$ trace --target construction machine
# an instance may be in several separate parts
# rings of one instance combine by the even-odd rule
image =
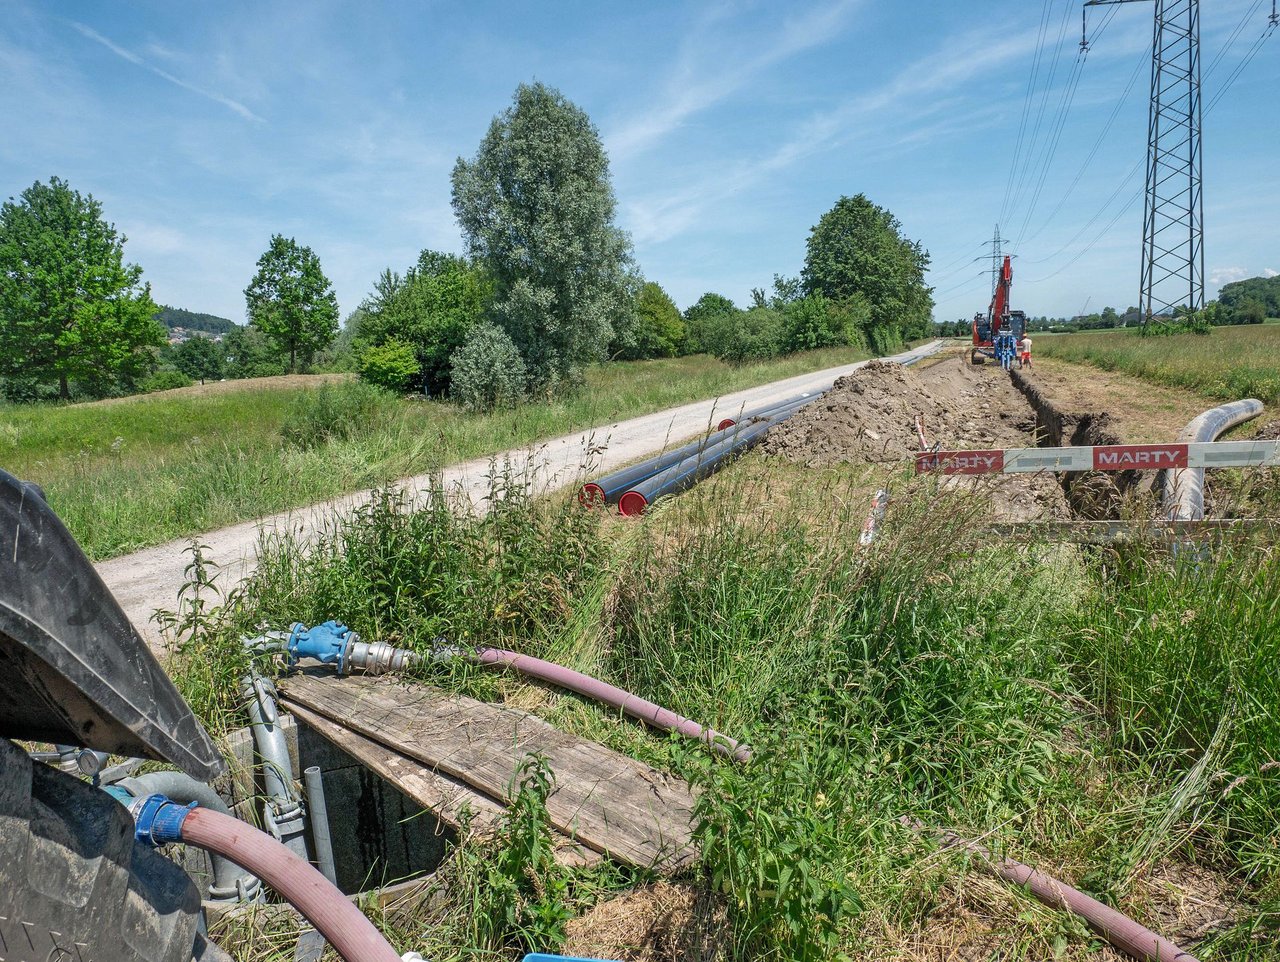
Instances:
[[[1016,343],[1021,340],[1026,331],[1026,316],[1024,312],[1009,309],[1012,280],[1011,256],[1005,255],[997,282],[987,313],[976,313],[972,325],[973,347],[971,353],[971,363],[980,365],[988,357],[1001,362],[1010,362],[1016,351]]]

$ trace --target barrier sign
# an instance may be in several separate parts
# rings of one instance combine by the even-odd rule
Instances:
[[[1229,441],[1162,444],[1150,444],[938,451],[922,452],[916,455],[916,473],[939,472],[946,474],[1033,473],[1043,471],[1114,471],[1195,468],[1280,466],[1280,441]]]

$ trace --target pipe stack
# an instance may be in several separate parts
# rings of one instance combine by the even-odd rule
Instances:
[[[825,392],[806,392],[777,403],[722,420],[714,431],[704,437],[583,485],[579,493],[579,500],[585,504],[618,504],[623,515],[639,515],[654,500],[664,495],[681,491],[718,470],[728,460],[746,451],[762,440],[769,427],[779,423],[806,405],[821,397]]]

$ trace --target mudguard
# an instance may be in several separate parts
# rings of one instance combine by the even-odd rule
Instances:
[[[114,754],[168,761],[199,780],[208,782],[226,767],[213,743],[65,526],[45,502],[40,489],[0,470],[0,735],[10,738],[79,745]]]

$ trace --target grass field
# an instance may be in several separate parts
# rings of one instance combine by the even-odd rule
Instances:
[[[758,960],[999,958],[1085,960],[1100,943],[1082,924],[983,874],[981,862],[902,827],[902,816],[956,831],[1071,882],[1179,940],[1202,960],[1280,960],[1280,691],[1280,551],[1250,542],[1209,550],[1180,565],[1160,545],[1139,543],[1103,553],[1057,544],[1009,545],[983,534],[986,506],[971,495],[926,479],[895,478],[897,497],[876,545],[862,549],[857,537],[871,492],[886,480],[882,469],[850,467],[810,471],[753,458],[632,523],[559,500],[513,500],[483,518],[441,509],[408,515],[393,497],[380,499],[305,548],[280,537],[266,543],[255,579],[215,629],[188,637],[174,671],[200,713],[216,725],[233,724],[241,631],[337,617],[362,634],[426,650],[440,633],[462,643],[499,644],[593,673],[753,745],[754,759],[744,767],[565,695],[457,664],[424,670],[436,685],[534,710],[554,723],[684,776],[701,790],[696,816],[703,862],[685,884],[710,893],[721,914],[720,959]],[[460,846],[438,876],[438,897],[412,919],[382,919],[400,951],[418,947],[439,960],[508,959],[561,944],[565,920],[644,880],[628,873],[514,869],[511,841],[472,839]],[[538,807],[531,803],[519,817],[534,822],[512,838],[538,831]],[[605,953],[607,948],[570,943],[575,955]],[[503,922],[479,928],[475,906]]]
[[[1280,403],[1280,327],[1272,324],[1214,328],[1208,335],[1187,334],[1144,338],[1127,330],[1080,333],[1036,339],[1036,350],[1042,354],[1132,375],[1157,383],[1191,389],[1209,397],[1230,400],[1254,396],[1269,404]]]
[[[216,392],[173,392],[104,403],[67,406],[0,406],[0,469],[42,485],[50,502],[91,557],[99,559],[369,487],[582,428],[850,362],[865,356],[849,349],[809,352],[770,362],[733,368],[707,356],[617,364],[592,370],[586,390],[573,399],[481,416],[466,414],[449,403],[393,398],[355,383],[259,390],[247,381],[243,391],[220,385]]]

